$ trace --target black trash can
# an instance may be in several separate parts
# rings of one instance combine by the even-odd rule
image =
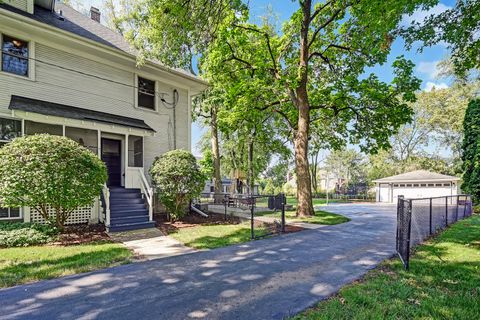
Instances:
[[[268,199],[268,208],[272,210],[275,209],[275,197],[273,196],[269,196]]]

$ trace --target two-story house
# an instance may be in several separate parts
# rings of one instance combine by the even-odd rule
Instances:
[[[151,225],[153,201],[149,185],[148,171],[155,157],[173,149],[191,149],[191,98],[206,88],[206,82],[184,71],[168,68],[151,60],[138,67],[135,52],[122,36],[102,25],[98,9],[92,8],[90,18],[65,5],[57,3],[53,0],[4,0],[0,5],[0,143],[4,144],[18,136],[39,133],[46,133],[68,137],[78,142],[97,154],[106,163],[108,170],[108,183],[103,195],[104,201],[97,201],[93,207],[81,208],[72,215],[67,223],[78,223],[103,221],[111,229],[126,229]],[[2,208],[0,212],[0,219],[14,219],[34,222],[43,220],[37,212],[30,208]]]

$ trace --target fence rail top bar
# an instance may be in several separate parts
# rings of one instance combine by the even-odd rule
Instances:
[[[434,197],[418,198],[408,198],[402,199],[406,201],[418,200],[422,200],[437,199],[449,198],[458,197],[470,197],[470,195],[464,194],[457,194],[459,195],[454,195],[438,196]]]

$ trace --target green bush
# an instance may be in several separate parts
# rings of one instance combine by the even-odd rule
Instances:
[[[80,207],[93,204],[94,200],[101,192],[102,187],[108,178],[105,164],[93,153],[69,138],[42,134],[17,138],[0,149],[0,197],[3,207],[19,207],[26,206],[36,208],[45,220],[55,224],[58,228],[63,229],[64,224],[74,210]],[[49,217],[48,208],[52,208],[56,211],[54,217]]]
[[[21,247],[44,244],[54,241],[59,230],[54,226],[50,225],[35,224],[27,223],[0,223],[0,247]]]
[[[160,202],[164,205],[173,220],[177,220],[184,216],[191,200],[199,196],[204,186],[206,178],[200,169],[194,156],[189,152],[182,150],[173,150],[162,155],[156,158],[150,169],[150,174],[155,187],[158,193]]]
[[[463,124],[464,130],[464,136],[462,148],[463,172],[464,170],[462,189],[465,193],[471,194],[474,203],[476,204],[480,202],[480,99],[470,102],[467,108]]]

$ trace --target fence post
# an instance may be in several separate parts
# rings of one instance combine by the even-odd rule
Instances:
[[[399,244],[401,233],[401,223],[402,225],[404,202],[403,204],[404,198],[404,196],[400,195],[397,198],[397,221],[396,240],[396,249],[398,253],[400,248],[399,245]]]
[[[412,200],[408,201],[408,210],[407,212],[408,220],[407,247],[407,257],[405,262],[406,264],[405,268],[408,270],[409,268],[410,249],[411,231],[412,211],[412,210]]]
[[[254,198],[250,197],[251,203],[251,239],[253,240],[255,239],[254,228],[254,202],[251,200]]]
[[[286,198],[285,194],[282,193],[281,195],[282,197],[282,203],[281,220],[281,225],[282,233],[285,233],[285,212]]]
[[[445,218],[446,228],[448,225],[448,197],[445,197]]]
[[[466,211],[468,199],[468,196],[465,196],[464,205],[464,207],[463,218],[467,217],[466,216]]]
[[[225,194],[224,197],[224,216],[226,222],[227,219],[227,205],[229,201],[228,198],[228,194]]]
[[[432,198],[430,198],[430,234],[431,236],[433,232],[432,227]]]
[[[456,205],[456,212],[455,221],[458,221],[458,217],[459,203],[459,197],[457,194]]]

